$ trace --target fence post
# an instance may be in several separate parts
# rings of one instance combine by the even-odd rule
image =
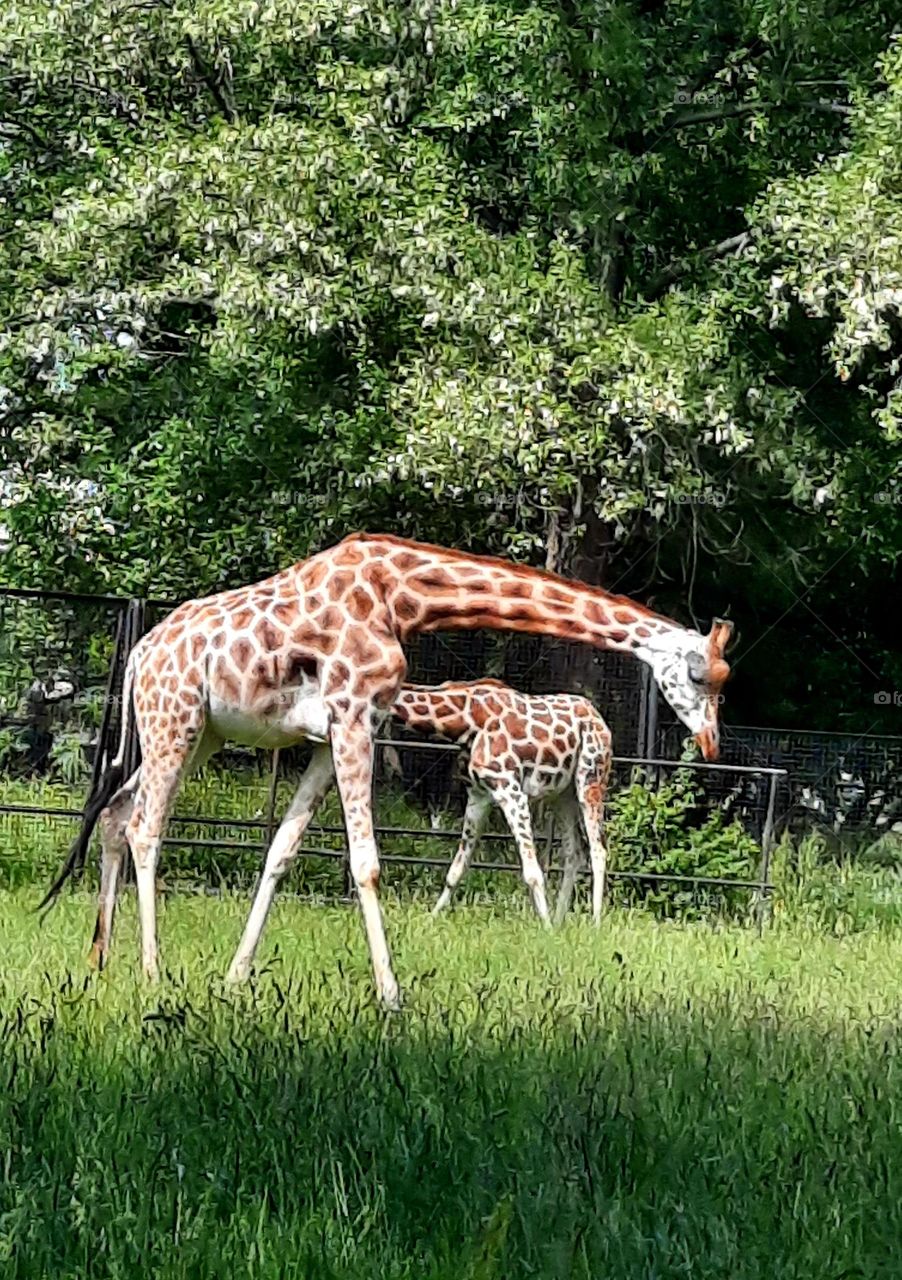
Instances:
[[[146,631],[146,601],[138,598],[129,599],[126,618],[126,633],[123,651],[119,657],[122,691],[124,696],[124,684],[125,670],[130,653]],[[138,766],[140,754],[140,746],[135,716],[129,718],[129,731],[125,744],[124,758],[125,776],[130,776]],[[122,701],[120,723],[128,711]]]
[[[114,643],[113,656],[108,673],[101,716],[88,793],[91,799],[96,793],[102,776],[107,766],[111,725],[119,671],[119,657],[126,625],[126,615],[124,610],[120,610],[118,615]]]
[[[770,772],[767,809],[764,828],[762,835],[762,852],[759,867],[759,886],[756,907],[756,913],[759,936],[763,931],[764,925],[769,915],[769,907],[771,899],[771,888],[769,884],[770,860],[774,839],[777,775]]]

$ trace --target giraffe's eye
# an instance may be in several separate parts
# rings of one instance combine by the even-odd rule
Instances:
[[[707,673],[704,658],[699,653],[689,653],[687,660],[688,675],[693,684],[704,685]]]

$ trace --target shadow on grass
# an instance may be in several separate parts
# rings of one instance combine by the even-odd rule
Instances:
[[[869,1277],[893,1272],[900,1233],[902,1087],[896,1036],[854,1029],[831,1036],[709,1003],[702,1009],[604,1007],[601,988],[579,1010],[557,1006],[552,996],[511,1020],[491,987],[469,994],[467,1011],[442,1009],[421,991],[407,1014],[387,1021],[366,1003],[338,1008],[309,986],[267,980],[241,998],[227,998],[218,986],[170,991],[151,1012],[125,1007],[111,1013],[97,984],[70,985],[5,1009],[0,1112],[0,1254],[4,1276],[449,1278],[605,1276]]]

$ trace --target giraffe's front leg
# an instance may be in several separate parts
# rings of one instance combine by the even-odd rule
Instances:
[[[364,919],[377,991],[385,1008],[395,1011],[400,1009],[399,987],[393,971],[378,898],[380,867],[373,826],[372,799],[373,769],[373,744],[369,708],[334,722],[331,734],[334,769],[343,808],[348,839],[351,871],[354,879]]]
[[[447,872],[445,886],[434,907],[432,913],[435,917],[448,906],[455,888],[466,871],[472,858],[483,824],[491,806],[491,798],[473,787],[469,791],[460,843],[456,854]]]
[[[227,982],[241,982],[248,977],[263,928],[274,898],[278,884],[296,857],[301,840],[314,814],[333,783],[333,774],[331,750],[327,744],[316,747],[287,812],[273,839],[245,929],[227,975]]]

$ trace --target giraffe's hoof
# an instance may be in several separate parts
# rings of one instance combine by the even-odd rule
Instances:
[[[92,945],[88,958],[88,964],[90,968],[100,971],[104,968],[106,957],[105,949],[101,947],[98,943]]]
[[[384,1011],[391,1013],[400,1013],[402,1010],[402,1004],[399,990],[396,984],[392,987],[384,988],[381,993],[380,1003]]]

